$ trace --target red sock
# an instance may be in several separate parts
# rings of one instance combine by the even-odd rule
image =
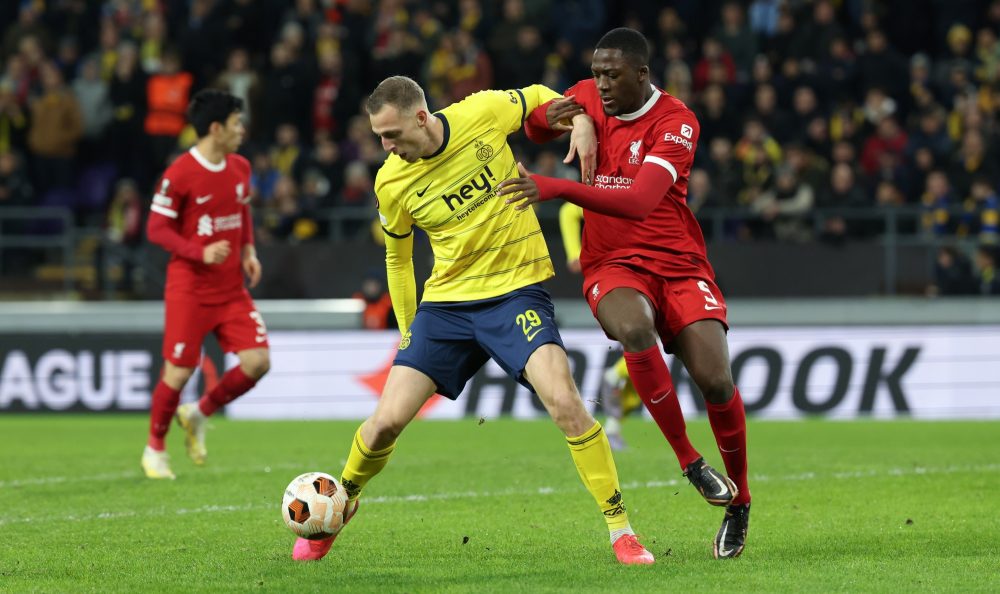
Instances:
[[[161,451],[165,450],[164,439],[179,403],[180,391],[171,388],[160,379],[153,392],[150,419],[150,428],[148,444],[153,450]]]
[[[216,386],[199,400],[199,407],[204,416],[210,416],[219,408],[230,402],[248,391],[256,384],[256,380],[252,379],[245,374],[240,367],[236,366],[224,374]]]
[[[734,481],[739,491],[737,498],[733,500],[733,504],[745,504],[750,502],[750,492],[747,480],[746,425],[745,409],[739,391],[735,389],[732,398],[724,404],[718,404],[706,403],[708,415],[715,437],[729,477]]]
[[[638,353],[624,352],[630,378],[640,397],[673,449],[682,469],[702,456],[693,448],[686,434],[686,426],[669,371],[657,345]]]

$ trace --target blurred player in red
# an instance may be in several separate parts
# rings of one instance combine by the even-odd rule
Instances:
[[[522,209],[537,201],[562,198],[586,209],[581,261],[586,299],[606,333],[624,346],[629,374],[642,400],[672,446],[684,473],[710,504],[727,506],[725,519],[713,542],[716,558],[734,558],[742,552],[748,527],[750,495],[747,479],[745,408],[732,379],[726,336],[726,306],[709,263],[700,226],[686,204],[687,185],[700,127],[692,111],[685,104],[649,83],[649,44],[638,31],[620,27],[607,33],[597,45],[592,64],[593,78],[579,82],[564,94],[571,99],[559,99],[537,107],[524,125],[528,136],[539,143],[561,134],[559,123],[581,105],[586,115],[572,117],[574,127],[595,127],[598,150],[595,172],[592,155],[580,152],[584,179],[594,186],[530,174],[519,165],[521,176],[501,182],[499,191]],[[687,438],[685,423],[667,367],[656,345],[659,336],[666,350],[678,356],[706,399],[709,419],[729,478],[709,467]]]
[[[246,159],[236,154],[246,132],[241,118],[242,100],[220,90],[204,90],[195,95],[188,109],[188,118],[199,138],[197,144],[177,159],[166,170],[158,184],[147,226],[148,239],[170,252],[165,291],[164,367],[162,377],[153,392],[149,440],[142,456],[142,466],[148,478],[174,478],[163,441],[175,412],[185,434],[187,453],[198,465],[205,463],[205,418],[253,387],[270,366],[266,327],[243,283],[245,274],[252,289],[259,282],[262,270],[255,249],[249,208],[250,166]],[[178,407],[180,393],[200,361],[203,337],[213,332],[225,352],[236,352],[240,364],[224,374],[216,385],[197,402]]]

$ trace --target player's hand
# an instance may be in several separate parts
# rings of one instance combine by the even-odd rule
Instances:
[[[572,162],[575,156],[579,156],[580,161],[581,181],[588,186],[593,184],[596,167],[598,144],[595,127],[591,118],[584,113],[575,117],[573,121],[574,126],[571,133],[569,150],[563,162],[568,164]]]
[[[550,129],[562,132],[569,131],[573,129],[572,119],[576,116],[584,113],[582,106],[575,102],[575,98],[571,96],[554,100],[551,102],[546,110],[546,115],[547,123]]]
[[[567,262],[567,268],[570,272],[575,273],[579,273],[583,270],[579,258],[576,258]]]
[[[214,265],[220,264],[227,259],[231,252],[230,244],[228,240],[222,240],[206,245],[203,251],[203,261],[205,264]]]
[[[540,194],[536,182],[530,178],[531,173],[518,161],[517,165],[519,176],[514,178],[510,178],[502,181],[498,186],[497,195],[507,195],[506,204],[516,204],[515,210],[523,210],[540,201]]]
[[[243,270],[249,281],[249,288],[253,288],[257,286],[262,276],[262,266],[256,255],[250,254],[244,256],[242,262]]]

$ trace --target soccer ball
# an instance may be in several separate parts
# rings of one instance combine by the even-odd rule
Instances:
[[[282,505],[282,516],[289,529],[299,537],[311,540],[321,540],[337,535],[344,524],[344,514],[348,500],[348,496],[344,488],[337,479],[328,474],[320,472],[310,472],[301,475],[292,480],[285,490]]]

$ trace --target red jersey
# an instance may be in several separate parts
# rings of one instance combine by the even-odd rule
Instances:
[[[165,299],[193,299],[203,303],[221,303],[249,293],[245,290],[242,266],[242,250],[244,245],[253,243],[253,233],[248,204],[250,197],[250,165],[246,159],[236,154],[228,154],[224,163],[212,164],[193,147],[173,162],[163,174],[152,202],[148,231],[150,240],[163,246],[172,256],[168,265],[165,292]],[[222,264],[204,264],[203,247],[221,240],[229,240],[231,252]]]
[[[637,112],[615,116],[606,116],[593,78],[576,84],[564,93],[573,97],[594,120],[599,144],[594,186],[608,188],[627,188],[631,186],[641,166],[646,163],[665,168],[675,180],[654,210],[641,222],[601,214],[585,209],[581,261],[584,273],[599,265],[615,261],[633,264],[665,277],[694,277],[713,280],[714,272],[707,259],[705,243],[700,226],[686,203],[687,187],[700,129],[695,115],[683,102],[654,86],[652,96]]]

